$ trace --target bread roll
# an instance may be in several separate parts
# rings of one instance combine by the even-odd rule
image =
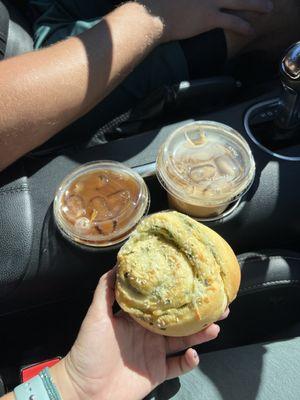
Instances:
[[[140,324],[149,330],[158,334],[169,336],[187,336],[200,331],[217,320],[236,296],[240,285],[240,270],[238,262],[231,248],[226,241],[211,229],[187,216],[176,212],[161,212],[145,218],[138,226],[130,238],[119,251],[116,285],[116,299],[122,309],[129,314]]]

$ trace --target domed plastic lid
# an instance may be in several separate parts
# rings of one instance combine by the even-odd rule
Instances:
[[[54,203],[54,213],[56,222],[61,232],[72,240],[86,245],[100,247],[108,246],[122,241],[127,238],[140,220],[149,210],[149,192],[143,179],[131,169],[120,163],[109,161],[100,161],[86,164],[77,169],[65,178],[56,192]]]
[[[225,125],[211,121],[200,121],[188,124],[174,131],[160,148],[157,160],[157,175],[164,188],[172,195],[188,203],[210,207],[225,204],[233,201],[242,195],[249,187],[253,181],[255,173],[255,163],[249,146],[243,137],[233,129]]]

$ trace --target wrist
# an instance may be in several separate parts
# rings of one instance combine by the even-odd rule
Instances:
[[[84,398],[79,394],[79,389],[74,381],[68,371],[67,362],[67,356],[64,358],[57,364],[50,368],[50,372],[54,383],[62,399],[63,400],[81,400]]]

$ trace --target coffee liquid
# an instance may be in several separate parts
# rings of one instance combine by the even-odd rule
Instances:
[[[102,170],[84,174],[75,179],[67,189],[62,197],[61,206],[61,211],[65,219],[72,225],[75,233],[89,235],[93,237],[110,235],[122,229],[127,226],[130,220],[134,215],[139,198],[140,188],[137,182],[131,177],[127,175],[109,170]]]

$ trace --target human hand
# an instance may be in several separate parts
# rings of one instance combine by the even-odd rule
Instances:
[[[260,14],[256,12],[245,11],[243,10],[235,11],[234,14],[248,21],[255,30],[255,34],[251,37],[245,37],[229,31],[225,31],[228,53],[228,58],[235,56],[241,52],[247,52],[255,50],[263,50],[269,56],[274,56],[274,62],[278,62],[281,54],[288,46],[299,39],[300,29],[299,25],[300,11],[298,0],[273,0],[274,7],[271,13],[265,14]]]
[[[114,301],[114,289],[115,271],[113,270],[102,277],[96,290],[92,304],[82,325],[77,339],[70,352],[61,362],[52,368],[52,376],[61,393],[64,400],[108,400],[112,399],[125,400],[136,400],[141,399],[162,382],[188,372],[197,366],[199,362],[198,354],[190,347],[216,338],[219,332],[219,328],[215,323],[203,331],[189,337],[179,338],[164,337],[150,332],[139,325],[128,315],[122,311],[115,315],[111,312]],[[182,356],[171,356],[172,354],[187,349]],[[223,317],[228,316],[228,309]]]
[[[138,2],[144,5],[149,10],[151,14],[160,17],[164,24],[164,30],[162,38],[162,42],[185,39],[216,28],[221,28],[244,35],[249,35],[253,34],[253,29],[248,21],[239,16],[225,11],[249,11],[261,13],[267,13],[271,12],[273,5],[271,1],[265,0],[176,0],[171,3],[167,0],[139,0]]]

